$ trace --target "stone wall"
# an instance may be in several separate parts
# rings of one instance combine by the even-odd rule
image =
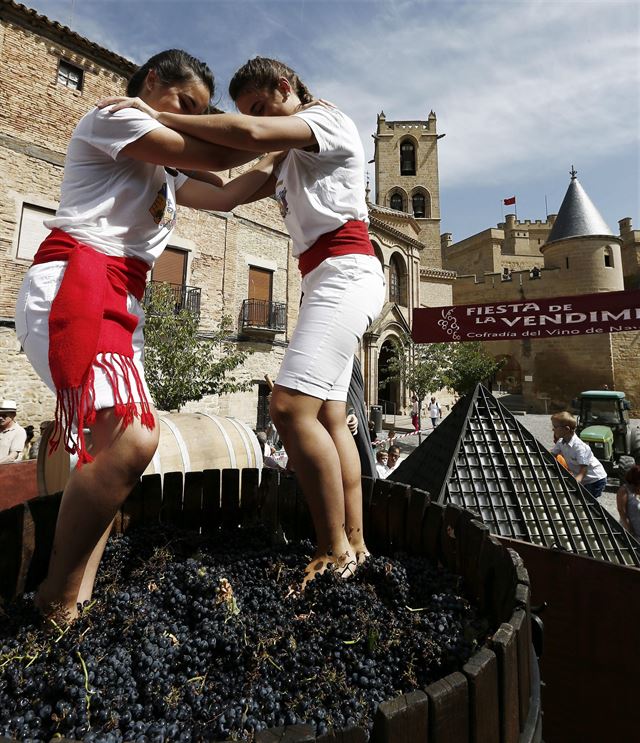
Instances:
[[[53,394],[40,379],[33,369],[16,338],[15,331],[9,327],[0,327],[0,397],[16,400],[18,409],[17,420],[23,426],[33,424],[37,432],[40,421],[52,419],[55,411],[55,398]]]
[[[640,419],[640,332],[622,332],[611,335],[611,343],[614,371],[612,389],[625,392],[632,405],[631,417]]]
[[[0,396],[17,398],[22,423],[35,423],[53,417],[54,397],[36,375],[19,347],[13,327],[17,292],[31,260],[15,258],[23,203],[54,210],[58,206],[66,146],[77,121],[101,97],[120,93],[124,89],[126,74],[118,75],[98,57],[92,58],[28,29],[2,21],[0,53],[0,169],[3,187],[0,191],[0,317],[4,324],[0,329]],[[263,380],[265,372],[275,379],[284,351],[284,346],[296,322],[300,297],[300,280],[296,262],[290,258],[290,242],[275,200],[269,199],[239,207],[232,213],[199,211],[178,207],[178,222],[169,244],[188,251],[187,285],[201,288],[201,331],[212,332],[223,314],[231,315],[234,334],[241,346],[255,350],[237,376],[252,383]],[[239,318],[243,300],[248,297],[249,264],[273,269],[273,301],[287,303],[287,330],[283,333],[275,333],[261,342],[244,334]],[[240,418],[254,427],[256,422],[257,386],[246,392],[220,398],[213,396],[187,406],[187,410],[200,409]],[[57,83],[58,63],[61,57],[85,70],[83,91],[72,90]],[[232,176],[242,171],[246,166],[232,171]]]

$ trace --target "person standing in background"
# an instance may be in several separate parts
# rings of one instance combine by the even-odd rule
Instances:
[[[437,424],[439,418],[441,418],[441,409],[439,404],[434,396],[432,396],[429,405],[429,413],[431,420],[432,424],[432,428],[435,428]]]
[[[420,423],[419,418],[419,401],[415,393],[412,396],[411,420],[415,431],[418,432]]]
[[[12,463],[20,460],[26,442],[27,434],[25,430],[16,422],[17,406],[15,400],[5,399],[0,403],[0,464]]]

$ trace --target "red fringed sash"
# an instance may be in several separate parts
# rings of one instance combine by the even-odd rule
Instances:
[[[320,236],[312,246],[301,254],[298,259],[299,269],[303,277],[329,257],[333,257],[357,254],[370,255],[376,255],[369,237],[367,225],[363,222],[356,220],[349,220],[338,228]]]
[[[125,429],[138,415],[143,426],[153,430],[155,422],[140,376],[133,360],[133,335],[138,319],[127,311],[127,296],[129,292],[141,301],[144,294],[148,264],[137,258],[107,256],[58,229],[54,229],[40,246],[34,260],[34,265],[54,261],[67,261],[62,282],[52,304],[49,319],[49,365],[57,396],[54,431],[49,441],[51,454],[62,442],[66,450],[78,456],[78,467],[94,460],[87,451],[83,428],[95,421],[94,363],[104,371],[113,390],[116,414]],[[124,380],[126,396],[121,395],[117,377]],[[135,402],[131,381],[135,382],[140,402]],[[74,419],[77,426],[77,434],[73,430]]]

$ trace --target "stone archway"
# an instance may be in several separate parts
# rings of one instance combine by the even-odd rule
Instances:
[[[506,360],[506,362],[499,371],[495,374],[495,384],[499,385],[499,390],[508,392],[510,394],[522,394],[522,372],[521,367],[517,359],[513,356],[506,354],[502,354],[496,358],[497,361]]]
[[[378,356],[378,404],[382,405],[385,412],[399,414],[401,402],[400,399],[400,385],[398,380],[387,379],[389,362],[395,354],[395,348],[392,339],[387,339],[381,346]]]

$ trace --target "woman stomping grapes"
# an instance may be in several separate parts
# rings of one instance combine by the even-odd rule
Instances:
[[[236,72],[228,89],[241,114],[194,116],[148,110],[138,99],[107,99],[100,103],[114,111],[130,106],[140,108],[171,129],[220,145],[255,152],[289,150],[274,174],[255,196],[276,195],[302,274],[303,298],[298,319],[273,390],[270,411],[310,507],[317,538],[317,552],[306,569],[305,582],[331,566],[345,576],[352,573],[356,565],[367,553],[363,532],[359,457],[353,438],[346,425],[346,401],[354,354],[367,327],[379,315],[384,297],[384,277],[368,236],[363,149],[354,123],[337,108],[315,102],[294,71],[277,60],[256,57]]]
[[[97,568],[116,512],[151,460],[158,443],[157,417],[145,381],[142,361],[144,316],[141,305],[147,273],[166,245],[176,221],[176,205],[227,211],[247,198],[269,179],[275,158],[265,157],[256,167],[225,185],[191,179],[172,168],[220,170],[251,160],[252,155],[211,144],[169,129],[144,112],[132,110],[111,114],[95,109],[83,117],[73,133],[67,153],[60,205],[54,218],[45,223],[53,231],[42,244],[20,290],[16,310],[16,333],[32,365],[57,397],[56,426],[50,443],[53,449],[60,445],[78,456],[78,466],[70,476],[62,498],[47,578],[37,591],[36,604],[46,615],[58,606],[69,619],[77,615],[77,604],[90,600]],[[133,75],[126,90],[160,111],[201,114],[208,108],[215,82],[207,65],[177,49],[155,55]],[[84,438],[85,427],[91,431],[90,440]]]

